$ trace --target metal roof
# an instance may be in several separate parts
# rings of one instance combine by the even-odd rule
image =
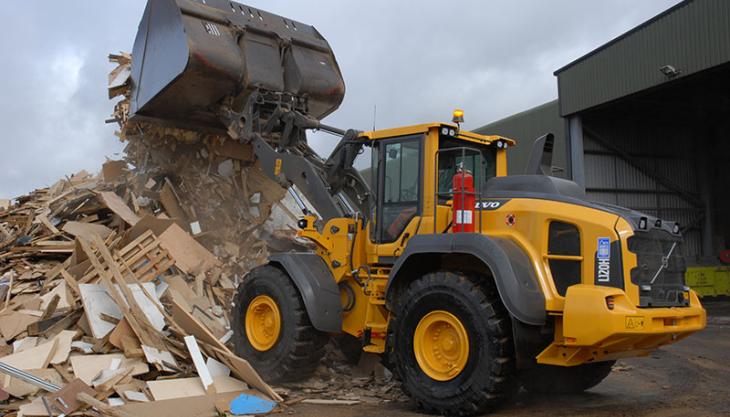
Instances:
[[[730,61],[730,0],[686,0],[556,71],[560,101],[560,114],[565,116],[688,76],[698,72]],[[668,65],[676,69],[679,74],[672,76],[665,75],[660,69]]]

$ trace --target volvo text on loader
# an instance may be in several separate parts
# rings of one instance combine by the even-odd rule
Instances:
[[[201,141],[219,135],[251,145],[262,170],[292,193],[302,207],[299,236],[311,242],[313,251],[272,254],[268,264],[253,269],[238,288],[233,313],[236,351],[272,382],[306,378],[317,366],[329,338],[344,334],[363,351],[380,354],[408,393],[424,410],[451,415],[471,415],[484,412],[510,398],[523,385],[528,391],[548,393],[576,392],[593,387],[609,374],[615,359],[643,355],[704,328],[706,316],[695,293],[685,286],[681,229],[676,223],[619,207],[587,201],[583,190],[573,182],[548,176],[553,135],[544,135],[535,144],[526,175],[507,176],[507,153],[516,143],[505,137],[480,135],[459,129],[464,113],[455,112],[453,123],[433,123],[367,132],[335,129],[319,121],[339,107],[345,91],[343,78],[328,42],[311,26],[228,0],[149,0],[133,49],[131,127],[159,124],[198,132]],[[342,137],[328,159],[321,159],[307,144],[306,130],[319,129]],[[352,164],[365,148],[371,151],[370,179],[366,181]]]

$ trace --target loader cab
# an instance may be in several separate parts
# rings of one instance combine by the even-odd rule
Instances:
[[[452,179],[459,170],[466,170],[474,175],[475,184],[479,189],[490,177],[506,175],[506,151],[515,141],[498,136],[487,136],[461,130],[454,124],[434,123],[422,125],[368,132],[361,134],[371,140],[371,188],[373,195],[370,221],[368,222],[370,243],[376,246],[376,251],[380,263],[390,263],[401,253],[409,238],[416,234],[448,232],[451,218],[452,192]]]

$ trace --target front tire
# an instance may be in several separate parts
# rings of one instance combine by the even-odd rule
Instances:
[[[324,347],[328,340],[327,335],[316,330],[312,325],[307,314],[302,298],[289,276],[283,270],[271,265],[265,265],[253,269],[239,286],[232,311],[232,320],[234,335],[234,346],[237,354],[249,361],[265,380],[273,382],[290,382],[305,379],[312,375],[325,353]]]
[[[547,365],[535,365],[531,368],[523,370],[521,373],[522,384],[527,391],[539,394],[574,394],[582,392],[597,385],[605,379],[610,373],[613,365],[616,361],[605,361],[585,364],[571,367],[566,367]]]
[[[513,396],[518,389],[510,317],[502,305],[493,282],[454,272],[435,272],[426,275],[412,282],[399,295],[391,322],[390,340],[393,344],[393,361],[397,376],[401,379],[403,388],[425,411],[446,415],[466,416],[486,412]]]

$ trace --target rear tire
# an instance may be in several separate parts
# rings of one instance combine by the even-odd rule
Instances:
[[[601,382],[610,374],[612,366],[616,361],[605,361],[592,363],[571,367],[566,367],[547,365],[536,365],[532,368],[521,371],[521,376],[522,384],[527,391],[540,394],[574,394],[582,392],[595,386]]]
[[[271,265],[265,265],[253,269],[239,286],[232,311],[232,320],[234,335],[234,346],[237,354],[249,361],[265,380],[273,382],[290,382],[308,378],[316,369],[325,353],[324,347],[328,340],[327,335],[315,329],[310,322],[301,296],[288,275],[280,269]],[[252,329],[251,340],[247,332],[247,314],[253,314],[249,308],[255,300],[273,300],[279,317],[278,334],[271,339],[269,344],[261,342],[263,336],[254,334]],[[248,329],[255,324],[249,315]]]
[[[444,415],[465,416],[484,413],[514,396],[519,388],[516,372],[510,317],[502,305],[493,282],[458,273],[446,272],[437,272],[427,274],[411,283],[399,294],[394,313],[391,317],[391,330],[389,340],[393,345],[392,358],[396,374],[402,382],[403,390],[426,411]],[[451,366],[460,365],[445,373],[438,373],[439,365]],[[435,332],[430,332],[434,317],[441,317],[442,321],[435,324]],[[461,355],[455,355],[453,346],[460,348]],[[465,351],[464,345],[468,346],[465,362],[461,360]],[[458,342],[454,344],[452,339],[455,334]],[[443,340],[444,335],[450,339]],[[456,324],[450,327],[449,322]]]

